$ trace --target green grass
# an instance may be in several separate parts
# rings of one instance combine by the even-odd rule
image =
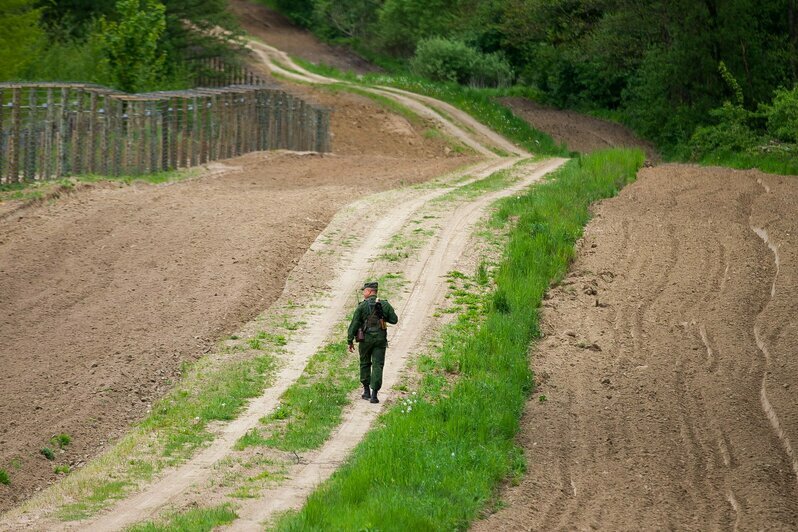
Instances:
[[[127,528],[127,532],[207,532],[213,530],[217,527],[232,523],[238,516],[229,504],[208,508],[196,508],[180,513],[171,514],[163,523],[146,522]]]
[[[709,155],[703,158],[700,163],[704,165],[722,166],[740,169],[750,169],[755,168],[767,173],[786,175],[798,175],[798,154],[788,153],[752,153],[722,152]]]
[[[151,415],[141,423],[141,428],[145,430],[157,431],[165,442],[163,453],[166,457],[182,459],[191,454],[196,447],[211,439],[212,435],[205,428],[210,421],[227,421],[233,419],[245,404],[246,400],[259,394],[265,385],[267,375],[273,370],[275,362],[273,356],[263,355],[252,359],[230,363],[221,368],[206,373],[199,368],[193,379],[188,379],[162,399],[154,406]]]
[[[94,174],[81,175],[76,177],[77,181],[91,183],[101,181],[120,181],[124,183],[129,184],[137,181],[155,184],[178,181],[197,176],[201,170],[196,169],[175,170],[165,171],[148,174],[127,175],[113,176]]]
[[[58,515],[59,519],[66,521],[73,521],[85,519],[93,514],[98,510],[104,507],[110,501],[122,499],[126,493],[126,489],[130,486],[130,482],[124,481],[112,481],[102,483],[94,487],[89,495],[77,502],[66,505],[59,510]]]
[[[505,256],[495,273],[496,290],[481,304],[477,303],[471,326],[459,318],[457,326],[444,339],[439,358],[451,371],[451,385],[437,396],[415,401],[410,412],[402,403],[386,412],[379,427],[368,434],[347,463],[312,495],[301,512],[284,516],[277,524],[279,530],[358,530],[378,527],[384,530],[432,530],[465,529],[495,497],[495,490],[504,479],[522,474],[524,463],[514,442],[525,400],[533,388],[533,378],[527,361],[530,342],[538,336],[538,307],[549,284],[563,277],[574,254],[574,245],[590,216],[589,206],[593,201],[614,195],[622,187],[633,179],[645,156],[637,150],[607,150],[571,161],[553,177],[534,187],[528,194],[501,201],[492,220],[496,228],[515,223],[510,233]]]
[[[60,194],[74,190],[78,183],[95,183],[103,181],[115,181],[130,184],[137,181],[156,184],[179,181],[199,175],[200,170],[195,169],[168,171],[142,175],[129,175],[113,176],[90,174],[56,180],[13,183],[0,183],[0,202],[7,201],[30,201],[50,197],[54,199]]]
[[[10,477],[8,473],[5,469],[0,469],[0,484],[7,485],[11,484],[10,483]]]
[[[326,441],[333,428],[339,424],[343,407],[349,402],[348,395],[358,384],[358,359],[356,355],[348,353],[345,339],[326,345],[312,357],[302,375],[282,396],[279,408],[272,414],[264,419],[269,435],[260,441],[273,448],[288,451],[300,451],[317,448]]]
[[[44,448],[40,449],[40,454],[41,454],[46,458],[49,460],[54,460],[55,456],[53,451],[50,448],[46,447],[42,447]]]
[[[154,474],[166,467],[186,459],[199,447],[211,439],[212,435],[207,428],[209,422],[235,419],[248,399],[262,393],[275,366],[275,360],[272,355],[261,353],[244,358],[214,361],[208,358],[184,366],[182,372],[185,376],[177,387],[153,405],[151,414],[122,439],[107,453],[80,470],[71,474],[60,483],[61,490],[57,496],[62,502],[71,501],[58,508],[57,517],[69,521],[85,519],[115,500],[122,498],[139,482],[151,480]],[[56,435],[56,440],[66,441]]]
[[[68,434],[62,433],[51,437],[50,441],[54,446],[58,446],[61,450],[71,443],[71,438]]]

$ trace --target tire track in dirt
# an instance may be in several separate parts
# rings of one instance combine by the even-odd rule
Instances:
[[[485,126],[463,111],[445,102],[411,92],[389,87],[377,87],[357,86],[362,90],[390,98],[407,107],[423,117],[431,119],[449,134],[486,157],[498,157],[491,148],[502,150],[514,156],[529,156],[526,152]],[[301,82],[322,85],[346,82],[312,73],[294,62],[287,54],[269,45],[254,40],[249,42],[249,47],[267,66],[270,71],[289,79]],[[445,111],[449,117],[456,118],[456,123],[439,113],[437,109]]]

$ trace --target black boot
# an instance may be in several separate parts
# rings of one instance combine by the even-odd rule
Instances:
[[[377,396],[377,390],[375,390],[371,392],[370,403],[378,403],[380,402]]]
[[[364,391],[362,395],[361,394],[362,399],[367,400],[371,399],[371,394],[370,389],[368,385],[364,385]]]

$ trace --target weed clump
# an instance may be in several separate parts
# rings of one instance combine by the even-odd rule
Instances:
[[[49,460],[54,460],[55,458],[54,452],[49,448],[47,447],[43,447],[39,452]]]
[[[8,472],[4,469],[0,469],[0,484],[7,485],[11,484],[10,483],[10,478]]]

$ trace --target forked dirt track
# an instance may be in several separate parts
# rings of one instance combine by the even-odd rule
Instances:
[[[451,212],[442,223],[443,230],[420,252],[416,268],[408,275],[410,293],[399,309],[404,318],[391,337],[391,356],[387,361],[383,401],[380,407],[357,401],[347,409],[341,424],[329,440],[313,459],[290,472],[286,481],[239,509],[239,518],[232,527],[238,530],[259,530],[262,522],[277,512],[300,506],[310,491],[332,473],[364,435],[385,404],[391,400],[390,388],[441,297],[441,279],[465,250],[473,226],[491,202],[528,186],[563,163],[561,158],[526,168],[525,176],[513,186],[496,193],[488,194]],[[228,425],[209,447],[183,466],[168,473],[150,487],[122,502],[92,522],[79,525],[80,530],[116,530],[145,519],[154,517],[160,509],[174,502],[190,488],[199,486],[212,474],[216,464],[230,453],[236,441],[279,405],[279,397],[301,374],[308,360],[322,345],[349,309],[347,303],[351,291],[370,271],[371,263],[381,252],[380,246],[405,225],[410,216],[430,201],[447,193],[449,188],[438,188],[415,194],[384,212],[362,238],[359,245],[339,268],[338,278],[330,282],[331,294],[316,303],[316,309],[304,320],[314,325],[302,334],[298,341],[289,343],[290,361],[279,373],[274,384],[262,396],[251,402],[244,414]],[[398,95],[387,91],[388,96],[433,120],[457,139],[492,159],[469,172],[467,179],[458,181],[455,186],[459,187],[511,166],[521,159],[517,157],[499,159],[489,148],[497,146],[523,152],[466,115],[452,108],[451,113],[463,122],[451,122],[428,107],[432,101],[408,94]],[[284,70],[279,65],[269,64],[269,68],[308,83],[327,83],[331,81],[306,72],[279,51],[262,44],[250,43],[267,63],[276,58],[292,69]],[[443,108],[445,103],[434,101]]]
[[[474,168],[475,157],[449,156],[445,143],[426,140],[417,126],[379,109],[360,96],[334,96],[299,87],[315,99],[332,106],[335,155],[293,154],[253,154],[222,164],[216,173],[166,186],[96,187],[49,204],[12,211],[2,221],[4,283],[0,292],[6,312],[4,326],[3,362],[10,370],[3,389],[2,416],[11,422],[4,426],[3,462],[20,457],[22,468],[14,477],[15,491],[2,488],[5,507],[52,479],[51,465],[35,452],[53,433],[68,432],[74,441],[59,461],[80,466],[142,414],[179,373],[179,364],[210,348],[211,339],[241,323],[276,300],[289,272],[337,209],[357,195],[424,180],[470,163],[473,167],[450,176],[457,187],[510,166],[527,154],[464,114],[440,102],[406,93],[382,91],[488,159]],[[300,375],[305,364],[347,310],[350,290],[362,280],[379,248],[414,211],[452,188],[444,186],[415,192],[383,213],[332,283],[333,291],[308,322],[320,325],[286,348],[292,355],[264,395],[253,401],[242,417],[220,429],[213,444],[182,467],[165,473],[159,480],[90,523],[72,525],[75,529],[114,530],[147,518],[206,477],[214,464],[228,453],[235,441],[275,406],[281,393]],[[467,236],[489,201],[528,185],[563,162],[559,159],[530,168],[516,186],[482,198],[452,212],[437,247],[429,243],[412,283],[410,327],[430,312],[440,290],[418,285],[423,275],[434,285],[464,249]],[[358,403],[323,452],[340,462],[366,431],[377,410],[361,418]],[[285,489],[292,506],[312,487],[305,468]],[[252,43],[267,61],[278,55],[306,83],[320,82],[272,48]],[[257,504],[244,511],[241,526],[256,527],[264,512]],[[16,521],[18,526],[53,528],[62,525],[28,516]],[[399,345],[410,346],[415,333],[399,334]],[[407,353],[400,346],[391,364],[400,365]],[[494,155],[500,149],[517,155],[506,159]],[[30,369],[38,363],[43,368],[32,376]],[[59,352],[58,365],[47,358]]]
[[[11,471],[12,485],[0,485],[0,510],[5,510],[57,479],[52,463],[38,453],[55,433],[69,433],[73,441],[55,463],[79,467],[146,413],[151,404],[178,378],[182,361],[199,358],[221,334],[229,333],[270,305],[280,295],[287,275],[336,212],[361,195],[430,179],[476,161],[473,157],[452,155],[443,141],[425,138],[422,129],[382,109],[363,96],[325,93],[302,87],[302,93],[332,108],[333,154],[254,153],[223,163],[191,180],[167,185],[98,185],[69,194],[55,201],[16,210],[8,209],[0,222],[0,383],[0,467]]]
[[[566,279],[550,292],[543,309],[544,337],[532,354],[539,387],[526,410],[520,442],[528,453],[529,473],[520,484],[503,492],[507,507],[476,525],[475,530],[555,530],[570,529],[635,530],[798,530],[798,400],[798,238],[798,177],[679,165],[666,165],[641,171],[637,182],[612,199],[598,205],[579,248],[579,256]]]

